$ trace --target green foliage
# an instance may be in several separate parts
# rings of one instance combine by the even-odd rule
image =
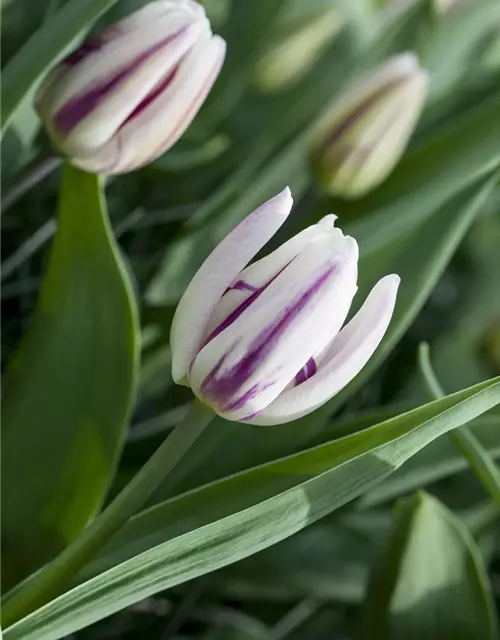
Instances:
[[[413,498],[403,502],[396,507],[395,524],[383,556],[371,576],[363,612],[361,638],[383,639],[387,638],[412,640],[423,637],[433,640],[476,640],[498,638],[498,626],[494,602],[485,567],[478,548],[466,527],[453,513],[437,500],[421,491]]]
[[[64,171],[59,208],[58,225],[45,278],[35,313],[19,351],[12,357],[5,384],[2,410],[3,424],[2,542],[4,588],[18,581],[51,559],[76,537],[100,508],[121,450],[131,406],[137,366],[137,346],[138,326],[134,299],[108,223],[98,178],[67,166]]]
[[[425,406],[359,433],[261,467],[206,488],[186,495],[187,504],[182,504],[182,497],[163,507],[145,513],[145,526],[139,516],[131,524],[133,531],[131,536],[132,558],[126,562],[118,554],[117,566],[86,582],[8,629],[5,634],[7,640],[37,638],[47,640],[65,635],[158,591],[234,562],[280,541],[356,497],[374,483],[382,479],[430,441],[500,403],[500,377]],[[168,535],[166,528],[171,522],[177,530],[171,541],[161,543]],[[187,532],[182,534],[184,514],[189,523]],[[142,535],[147,541],[148,550],[143,550]],[[121,543],[127,547],[127,538]]]
[[[464,1],[446,9],[438,0],[336,2],[340,31],[314,58],[314,64],[275,91],[263,92],[255,80],[261,58],[286,32],[333,8],[328,0],[203,0],[214,28],[229,43],[226,62],[205,106],[175,148],[142,170],[103,181],[66,166],[60,174],[31,101],[43,75],[89,31],[99,30],[144,5],[146,0],[11,0],[2,3],[2,177],[3,185],[2,362],[6,372],[3,392],[2,507],[3,633],[6,640],[55,640],[71,634],[77,640],[194,637],[242,640],[313,640],[387,638],[497,638],[498,510],[498,461],[500,457],[500,257],[500,6],[497,0]],[[269,244],[271,249],[325,214],[336,212],[340,228],[357,239],[360,249],[358,307],[381,275],[398,272],[402,280],[395,313],[383,342],[362,372],[323,408],[293,423],[263,429],[215,418],[209,428],[182,434],[170,431],[189,414],[193,394],[172,382],[169,331],[175,306],[202,261],[232,227],[288,184],[296,201],[292,216]],[[430,90],[424,112],[403,158],[385,181],[361,199],[349,201],[326,196],[315,186],[309,163],[310,132],[326,105],[356,78],[388,56],[413,50],[430,73]],[[416,354],[422,340],[431,343],[434,372],[424,358],[425,381]],[[180,455],[191,444],[187,454],[162,469],[158,462],[169,447]],[[448,395],[434,401],[426,392],[433,375]],[[138,492],[141,477],[156,464],[156,473]]]

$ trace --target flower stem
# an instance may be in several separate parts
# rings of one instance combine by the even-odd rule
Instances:
[[[111,503],[83,531],[77,539],[49,564],[23,582],[11,592],[4,603],[2,613],[2,627],[7,627],[59,595],[70,578],[74,577],[80,569],[88,563],[104,545],[141,507],[165,478],[174,468],[212,419],[214,415],[211,410],[196,399],[190,410],[133,479]]]
[[[15,181],[6,191],[1,203],[1,212],[4,213],[29,191],[62,164],[63,159],[56,156],[42,156],[36,158],[22,171],[20,176],[16,176]]]

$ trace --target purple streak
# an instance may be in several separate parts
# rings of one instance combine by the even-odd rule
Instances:
[[[255,384],[242,395],[237,395],[252,376],[273,350],[277,348],[281,339],[297,317],[325,285],[336,270],[337,266],[333,265],[328,268],[311,286],[286,308],[282,312],[273,323],[264,329],[249,346],[246,354],[234,365],[221,373],[225,361],[231,351],[223,355],[201,384],[202,395],[222,411],[231,411],[243,408],[246,403],[260,393],[274,384],[275,380],[267,380]],[[309,371],[312,372],[313,366],[309,364]]]
[[[90,113],[121,83],[146,61],[165,46],[178,37],[185,31],[187,27],[183,27],[176,32],[161,40],[148,50],[139,55],[135,60],[106,81],[72,98],[55,114],[54,119],[56,127],[61,134],[66,135],[75,127]],[[81,53],[83,59],[91,51]],[[169,82],[172,78],[169,75]]]
[[[223,295],[226,295],[229,291],[234,290],[245,291],[255,293],[260,289],[242,280],[238,280],[235,284],[227,288]]]
[[[100,51],[107,41],[104,36],[106,34],[102,34],[91,37],[80,45],[80,47],[70,54],[63,60],[63,64],[71,66],[77,65],[89,55],[98,51]]]
[[[172,71],[151,93],[147,95],[137,107],[133,110],[122,124],[123,126],[131,121],[141,114],[146,108],[155,101],[158,96],[162,94],[173,81],[179,69],[179,64]]]
[[[247,298],[235,309],[218,325],[214,329],[205,340],[201,348],[205,346],[213,339],[228,327],[252,304],[283,271],[289,266],[290,262],[281,269],[267,282],[262,286],[254,289],[253,293]],[[237,281],[243,283],[243,281]]]
[[[295,386],[299,385],[307,380],[315,374],[317,370],[315,359],[311,357],[307,362],[303,368],[296,374],[295,379]]]

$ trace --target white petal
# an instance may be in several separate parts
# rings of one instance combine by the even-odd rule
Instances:
[[[138,65],[136,61],[130,62],[128,68],[124,65],[123,72],[124,76],[113,89],[107,91],[86,117],[64,137],[65,150],[80,155],[98,149],[112,138],[131,114],[152,91],[169,77],[181,60],[193,46],[201,34],[201,25],[195,23],[186,27],[182,34],[171,36],[171,40],[167,42],[167,35],[164,43],[155,51],[152,45],[146,59]],[[85,91],[73,98],[73,104],[84,103],[90,94]],[[59,116],[67,107],[63,107],[54,117],[55,127],[61,121]]]
[[[368,361],[381,341],[389,325],[394,309],[400,278],[396,275],[390,275],[381,279],[373,288],[359,312],[353,318],[339,333],[323,357],[323,363],[316,374],[301,384],[284,392],[271,404],[249,422],[258,425],[271,425],[285,423],[301,417],[313,411],[325,403],[340,391],[358,374]]]
[[[114,139],[120,148],[120,157],[119,164],[113,168],[113,173],[125,172],[146,164],[166,151],[173,146],[191,123],[205,100],[219,73],[224,59],[226,48],[225,41],[217,35],[206,39],[200,38],[179,64],[175,76],[167,88],[138,115],[123,125]]]
[[[355,240],[349,237],[344,238],[340,230],[331,228],[331,231],[298,255],[248,307],[206,345],[195,358],[189,377],[194,392],[228,420],[240,420],[262,409],[275,399],[311,356],[327,344],[336,326],[338,330],[343,323],[356,288],[354,265],[357,261],[358,250]],[[338,251],[339,236],[343,238],[342,251]]]
[[[142,10],[123,21],[117,23],[106,31],[91,38],[90,42],[95,41],[99,46],[76,63],[64,62],[59,66],[66,69],[65,78],[59,82],[51,97],[50,108],[52,113],[56,112],[72,98],[107,82],[132,64],[142,55],[154,49],[187,27],[194,27],[196,31],[205,30],[211,32],[206,18],[195,18],[190,11],[162,11],[156,15],[147,14]],[[160,3],[153,3],[144,9],[150,9]],[[74,54],[78,55],[78,48]],[[180,39],[184,37],[182,32]]]
[[[270,254],[246,267],[231,284],[231,286],[225,293],[216,307],[208,324],[207,335],[236,309],[246,299],[269,282],[282,270],[302,251],[312,242],[323,234],[328,232],[334,225],[337,216],[331,214],[324,217],[317,223],[305,229],[294,236]],[[344,238],[339,237],[339,242]]]
[[[173,321],[170,336],[172,352],[172,374],[175,381],[180,382],[185,376],[191,363],[201,344],[208,320],[220,298],[237,275],[276,232],[285,221],[291,209],[293,202],[289,187],[262,205],[246,218],[228,234],[210,254],[191,281],[177,307]]]

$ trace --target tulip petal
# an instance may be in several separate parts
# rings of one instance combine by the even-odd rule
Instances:
[[[51,97],[51,109],[54,114],[71,99],[106,82],[131,65],[139,57],[188,27],[198,25],[209,32],[210,28],[207,20],[194,17],[192,13],[183,10],[167,11],[161,8],[161,3],[154,2],[100,34],[93,36],[58,66],[66,70],[66,79],[58,83],[57,90]]]
[[[180,28],[144,50],[128,63],[123,65],[120,69],[104,78],[102,82],[89,87],[75,94],[54,114],[53,125],[58,134],[64,137],[65,148],[79,154],[91,153],[110,140],[130,115],[155,87],[170,76],[182,58],[195,43],[201,32],[201,24],[195,23]],[[70,79],[74,76],[78,78],[79,74],[69,74]]]
[[[174,76],[162,92],[157,95],[154,100],[148,101],[147,106],[124,123],[117,134],[110,142],[119,148],[118,161],[112,168],[113,173],[122,173],[147,164],[173,146],[191,123],[204,101],[218,75],[224,59],[226,47],[224,40],[218,36],[201,39],[194,45],[177,66]]]
[[[189,284],[177,307],[171,328],[172,362],[172,374],[175,381],[180,382],[184,379],[191,363],[201,345],[208,321],[221,296],[237,275],[276,232],[284,222],[290,212],[293,202],[288,186],[279,194],[262,205],[248,216],[225,237],[210,254]]]
[[[319,238],[323,234],[328,232],[334,225],[337,216],[331,214],[326,216],[317,223],[305,229],[294,236],[270,254],[246,267],[231,284],[222,297],[209,320],[207,334],[208,336],[246,300],[265,286],[275,277],[302,251],[312,242]]]
[[[297,256],[256,298],[231,324],[209,342],[196,357],[189,375],[190,384],[195,394],[229,420],[240,420],[261,410],[276,398],[313,354],[319,352],[330,340],[335,324],[338,330],[343,323],[356,288],[355,278],[358,249],[354,238],[344,237],[339,229],[332,230]],[[339,237],[343,237],[342,250],[339,252]]]
[[[344,388],[362,369],[373,354],[385,334],[393,313],[400,279],[394,274],[382,278],[372,290],[360,310],[354,317],[340,332],[332,342],[329,349],[324,353],[317,373],[302,383],[281,393],[278,398],[259,413],[247,422],[258,425],[273,425],[291,421],[306,415],[322,405]]]

